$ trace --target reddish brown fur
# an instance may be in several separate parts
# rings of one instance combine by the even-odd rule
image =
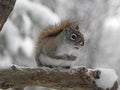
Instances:
[[[63,28],[69,27],[74,23],[79,22],[77,21],[65,20],[67,21],[64,21],[59,24],[55,26],[52,26],[46,29],[42,32],[41,33],[39,36],[39,39],[38,40],[42,39],[42,40],[46,38],[46,37],[55,36],[57,35],[65,29]]]

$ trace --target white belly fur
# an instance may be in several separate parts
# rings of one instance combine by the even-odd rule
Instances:
[[[70,61],[64,60],[60,59],[62,60],[58,59],[60,60],[52,58],[51,58],[47,56],[43,55],[39,55],[41,56],[39,57],[42,64],[45,65],[58,66],[70,66],[71,67],[73,65],[74,61]],[[71,45],[69,45],[64,43],[64,45],[63,43],[59,49],[58,49],[56,53],[58,54],[56,55],[65,55],[63,54],[71,55],[78,56],[79,52],[80,51],[76,49]]]
[[[47,57],[49,56],[40,55],[40,60],[43,65],[47,65],[56,66],[71,66],[74,61],[60,60],[58,60],[53,58]]]
[[[77,56],[79,55],[79,50],[74,48],[74,46],[67,44],[63,43],[65,44],[62,44],[60,48],[57,50],[57,54],[60,55],[64,55],[65,54]]]

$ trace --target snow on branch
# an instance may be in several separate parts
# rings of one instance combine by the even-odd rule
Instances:
[[[17,0],[0,0],[0,32],[2,28],[9,15],[13,9],[14,5],[16,1]]]
[[[81,67],[77,69],[73,69],[55,68],[49,68],[45,67],[33,68],[20,67],[13,65],[13,66],[7,69],[0,70],[0,88],[4,89],[13,88],[23,88],[27,86],[41,86],[58,89],[63,90],[65,90],[71,88],[75,90],[77,89],[78,90],[117,90],[118,88],[118,84],[116,79],[116,75],[113,70],[110,69],[106,70],[108,69],[103,70],[104,71],[102,75],[102,70],[102,69],[90,70],[86,69],[85,67]],[[105,81],[105,83],[104,82],[106,79],[104,81],[103,77],[108,77],[105,75],[109,75],[110,71],[111,73],[110,77],[112,75],[114,75],[110,78],[114,77],[114,79],[110,80],[111,84],[106,84],[109,83],[109,79],[108,82],[106,83]],[[102,87],[102,84],[104,83],[106,85],[105,87]],[[101,87],[99,87],[100,85]],[[109,86],[110,85],[112,86]]]

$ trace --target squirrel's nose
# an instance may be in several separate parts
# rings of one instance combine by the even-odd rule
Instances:
[[[80,45],[83,46],[84,44],[84,38],[83,34],[81,34]]]
[[[80,41],[80,45],[83,46],[84,44],[83,40],[81,43]]]

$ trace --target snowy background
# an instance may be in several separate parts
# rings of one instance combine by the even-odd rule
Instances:
[[[111,68],[115,70],[119,77],[120,79],[120,0],[17,0],[15,7],[12,13],[4,26],[2,31],[0,34],[0,68],[4,68],[9,66],[12,64],[16,64],[22,66],[36,67],[36,64],[34,60],[34,48],[36,38],[39,32],[45,27],[51,24],[53,24],[53,25],[57,23],[61,20],[67,18],[74,17],[78,17],[82,20],[81,25],[81,31],[84,35],[85,39],[85,46],[80,49],[79,60],[77,61],[79,65],[85,66],[89,68],[94,68],[98,67],[107,68]],[[36,90],[39,90],[39,88],[36,88]]]

